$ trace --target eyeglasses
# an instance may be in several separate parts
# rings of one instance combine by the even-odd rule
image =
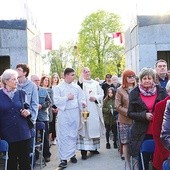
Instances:
[[[136,76],[134,75],[130,75],[126,77],[130,78],[136,78]]]
[[[106,73],[106,78],[111,78],[112,76],[113,75],[107,74]]]
[[[106,78],[111,78],[111,76],[106,76]]]
[[[84,71],[84,73],[89,73],[91,71]]]

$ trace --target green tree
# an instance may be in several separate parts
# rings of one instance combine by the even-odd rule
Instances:
[[[79,63],[77,56],[77,47],[74,42],[70,42],[72,41],[68,42],[67,42],[61,46],[60,46],[58,50],[53,50],[48,53],[47,56],[43,56],[44,60],[48,61],[50,65],[50,72],[51,74],[55,72],[56,72],[60,75],[66,67],[71,67],[75,69],[75,71],[78,67],[78,63]]]
[[[103,76],[108,72],[112,73],[119,75],[124,66],[123,63],[124,63],[122,59],[124,58],[124,47],[115,45],[113,40],[112,40],[108,37],[108,33],[121,32],[122,28],[122,25],[120,21],[120,17],[114,13],[110,13],[103,11],[100,10],[86,17],[81,26],[81,31],[80,29],[77,47],[79,52],[79,59],[81,59],[81,64],[82,62],[84,66],[87,66],[91,68],[93,78],[94,77],[98,77],[103,79]]]
[[[48,53],[48,54],[43,56],[43,60],[47,61],[48,63],[49,65],[50,63],[50,74],[57,72],[60,76],[63,71],[63,64],[61,56],[62,56],[62,51],[60,51],[61,49],[59,50],[53,50],[49,52]]]

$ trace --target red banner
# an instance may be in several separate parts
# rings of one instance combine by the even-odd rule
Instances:
[[[52,50],[52,33],[44,33],[45,43],[45,50]]]
[[[121,44],[123,42],[122,35],[122,33],[120,32],[115,32],[117,33],[112,33],[112,38],[119,38]]]

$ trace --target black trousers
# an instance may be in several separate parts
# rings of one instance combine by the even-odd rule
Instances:
[[[47,121],[42,121],[45,123],[45,127],[44,142],[44,147],[43,154],[44,158],[52,156],[51,155],[50,151],[49,138],[49,122]]]
[[[18,164],[19,166],[19,170],[31,170],[30,161],[29,152],[30,154],[30,145],[29,147],[30,143],[30,139],[26,140],[20,141],[17,142],[9,143],[9,153],[8,166],[8,170],[18,170]]]
[[[49,122],[49,133],[52,133],[52,139],[54,140],[56,137],[56,120],[57,114],[56,113],[52,113],[53,115],[53,117],[52,122]]]
[[[110,131],[112,131],[113,135],[113,141],[116,142],[117,140],[117,124],[112,125],[112,126],[108,124],[105,124],[106,132],[106,141],[108,144],[110,136]]]

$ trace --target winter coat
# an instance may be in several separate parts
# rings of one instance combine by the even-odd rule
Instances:
[[[103,106],[102,110],[104,119],[104,123],[109,125],[111,126],[115,124],[116,124],[116,115],[117,113],[114,108],[115,108],[115,103],[114,105],[115,101],[116,100],[109,98],[108,100],[103,102]],[[111,109],[113,109],[113,111],[111,114]]]
[[[157,84],[165,88],[168,81],[169,79],[170,81],[170,73],[167,73],[165,79],[161,81],[163,81],[162,84],[162,86],[160,81],[161,79],[158,75],[157,73],[156,78],[156,84]]]
[[[42,106],[42,107],[38,112],[38,118],[37,116],[38,121],[49,121],[49,114],[48,110],[51,104],[51,100],[49,96],[48,92],[45,88],[41,87],[40,86],[38,91],[39,97],[39,104],[43,105]]]
[[[139,155],[140,147],[144,138],[148,128],[149,122],[146,118],[146,113],[149,112],[149,111],[146,105],[142,100],[140,96],[140,91],[138,87],[138,85],[136,88],[132,90],[129,96],[129,105],[127,115],[128,113],[129,118],[133,119],[134,122],[133,123],[131,127],[130,138],[130,152],[132,157],[138,157]],[[153,109],[152,110],[152,114],[154,111],[155,104],[164,99],[167,95],[167,94],[164,88],[163,88],[158,85],[156,86],[157,90],[157,96],[155,100]]]
[[[164,147],[160,138],[160,133],[161,133],[163,118],[164,112],[166,105],[168,99],[169,101],[170,97],[169,95],[168,97],[167,97],[163,100],[159,102],[155,105],[155,109],[154,114],[153,121],[152,125],[154,130],[153,131],[153,137],[155,141],[155,148],[153,160],[153,166],[158,170],[162,170],[162,165],[164,160],[168,158],[169,154],[169,151],[166,149]]]
[[[126,124],[131,125],[132,123],[132,119],[130,119],[127,115],[128,108],[129,102],[129,94],[126,88],[123,88],[122,86],[118,88],[116,93],[115,100],[115,105],[116,109],[119,114],[118,115],[118,122],[121,124]]]
[[[166,108],[164,114],[163,121],[162,125],[161,136],[160,135],[163,144],[165,148],[166,147],[170,152],[170,100],[168,100],[166,106]]]
[[[0,91],[0,132],[0,139],[6,140],[9,143],[11,143],[29,139],[31,138],[31,134],[30,129],[27,122],[26,118],[25,118],[22,116],[21,115],[22,103],[21,98],[19,92],[19,90],[15,92],[14,97],[11,99],[4,93],[2,89]],[[22,91],[24,97],[23,97],[25,100],[25,95],[26,95],[24,91]]]

